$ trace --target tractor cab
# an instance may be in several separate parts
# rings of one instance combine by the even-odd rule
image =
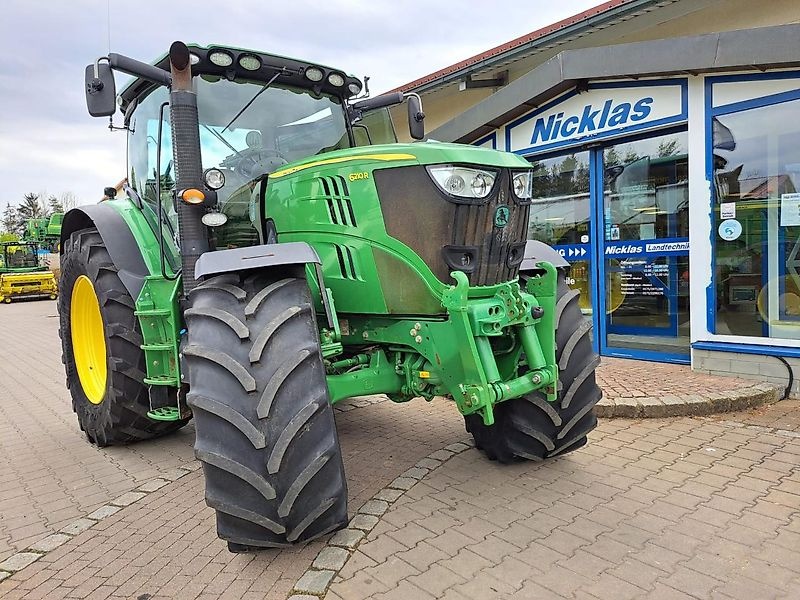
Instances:
[[[200,147],[206,185],[215,190],[218,210],[228,224],[215,230],[216,247],[240,247],[259,243],[257,228],[251,227],[251,195],[269,174],[294,161],[336,150],[368,145],[393,143],[398,140],[386,106],[404,101],[402,94],[359,102],[363,87],[361,81],[335,68],[265,53],[231,48],[189,46],[198,111]],[[118,100],[128,131],[128,181],[131,191],[155,210],[159,199],[174,231],[177,211],[172,200],[175,190],[175,174],[167,87],[140,76],[123,90]],[[169,57],[165,56],[154,64],[166,74],[169,67]],[[422,115],[417,104],[411,103],[413,115]]]
[[[36,271],[46,269],[39,265],[38,247],[36,243],[30,242],[4,242],[0,247],[2,253],[0,256],[0,271],[5,272],[13,272]]]

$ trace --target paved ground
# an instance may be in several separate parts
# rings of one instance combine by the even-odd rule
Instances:
[[[428,474],[390,508],[335,581],[328,595],[332,600],[373,597],[425,598],[680,597],[683,590],[700,598],[737,598],[800,597],[800,440],[789,432],[800,431],[800,403],[792,401],[743,413],[692,419],[603,421],[586,448],[550,463],[497,467],[469,449]],[[136,487],[163,479],[161,488],[103,520],[0,583],[0,598],[114,597],[119,598],[284,598],[325,542],[317,542],[289,551],[261,553],[257,556],[231,555],[215,536],[212,512],[203,504],[201,473],[193,470],[173,483],[177,467],[196,468],[191,458],[192,428],[169,438],[126,448],[100,450],[88,445],[78,431],[62,381],[54,303],[34,302],[0,307],[0,393],[0,561]],[[416,402],[412,406],[358,403],[337,415],[348,477],[351,511],[431,451],[466,438],[459,418],[444,401]],[[601,368],[605,388],[631,393],[637,390],[620,375],[623,367],[644,365],[612,361]],[[667,367],[657,380],[687,381],[687,368]]]
[[[730,392],[754,385],[754,381],[731,377],[714,376],[693,372],[688,368],[671,364],[603,357],[602,367],[597,371],[597,380],[603,391],[605,399],[660,397],[667,395],[705,395],[711,392]]]
[[[635,598],[795,599],[800,597],[800,433],[800,402],[788,401],[779,405],[723,419],[623,420],[603,421],[586,448],[553,462],[499,467],[486,463],[475,449],[458,454],[419,482],[390,508],[333,582],[326,600],[403,599],[429,600],[578,598],[582,599]]]

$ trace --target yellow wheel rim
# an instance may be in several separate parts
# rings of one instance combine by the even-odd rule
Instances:
[[[72,291],[70,308],[72,345],[75,364],[83,391],[92,404],[100,404],[103,400],[106,389],[107,375],[106,348],[103,323],[98,299],[91,280],[82,274],[76,281]]]

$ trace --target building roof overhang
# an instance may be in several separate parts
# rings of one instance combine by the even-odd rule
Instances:
[[[456,117],[430,132],[428,138],[442,141],[467,143],[475,141],[513,119],[532,110],[565,91],[584,86],[589,80],[632,79],[654,76],[695,75],[708,72],[780,69],[800,66],[800,52],[796,43],[800,36],[800,23],[710,34],[564,51],[535,68]]]

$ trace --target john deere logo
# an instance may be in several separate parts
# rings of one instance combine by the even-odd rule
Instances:
[[[510,215],[510,211],[508,207],[504,205],[500,205],[496,210],[494,216],[494,223],[496,227],[503,228],[508,224]]]

